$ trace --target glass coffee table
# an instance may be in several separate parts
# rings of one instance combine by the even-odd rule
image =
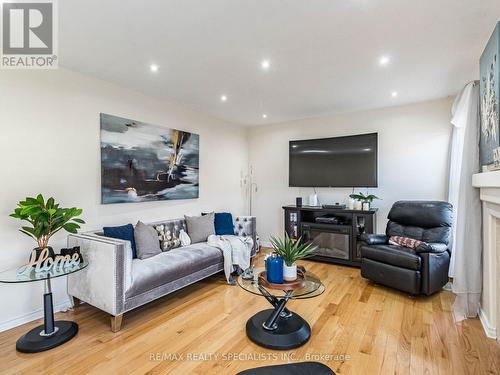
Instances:
[[[317,276],[310,272],[305,272],[303,285],[297,289],[289,290],[284,290],[272,289],[259,284],[258,277],[261,272],[265,271],[264,268],[255,268],[253,274],[253,279],[248,280],[244,279],[242,274],[238,278],[238,285],[246,291],[265,298],[274,308],[261,311],[254,315],[247,321],[246,328],[247,336],[255,343],[266,348],[275,349],[286,350],[298,347],[304,345],[309,339],[311,335],[311,329],[308,323],[299,315],[289,310],[285,307],[288,301],[294,299],[299,300],[312,298],[320,295],[324,292],[325,287]]]
[[[51,288],[51,279],[67,275],[82,270],[89,264],[85,261],[69,267],[57,267],[47,271],[35,272],[34,268],[23,274],[17,274],[18,268],[0,272],[0,283],[5,283],[12,284],[41,281],[45,281],[45,291],[43,299],[44,307],[44,324],[37,327],[31,330],[16,341],[16,348],[19,352],[30,353],[35,353],[51,349],[68,341],[76,335],[78,331],[78,327],[77,323],[70,321],[54,321],[53,302]]]

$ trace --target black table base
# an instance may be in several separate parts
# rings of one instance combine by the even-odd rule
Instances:
[[[25,353],[35,353],[48,350],[63,344],[68,341],[76,335],[78,331],[78,326],[75,322],[69,321],[55,321],[54,318],[53,303],[50,278],[47,277],[45,286],[46,292],[43,299],[44,303],[44,324],[37,327],[31,330],[16,341],[16,350]]]
[[[0,283],[13,284],[41,281],[45,281],[45,291],[43,295],[44,319],[43,324],[31,330],[18,339],[16,343],[16,350],[25,353],[35,353],[45,351],[56,347],[68,341],[77,335],[79,328],[75,322],[63,320],[59,321],[54,321],[54,314],[53,299],[51,287],[51,279],[68,275],[82,270],[88,266],[88,262],[84,261],[80,256],[79,263],[73,262],[62,261],[58,259],[49,264],[38,264],[34,265],[32,261],[35,253],[34,251],[30,259],[30,263],[20,268],[0,272]],[[46,255],[47,249],[41,253]]]
[[[259,312],[248,320],[246,326],[246,332],[248,337],[255,343],[260,346],[271,349],[286,350],[296,348],[305,344],[309,339],[311,335],[311,329],[309,325],[303,318],[296,314],[287,310],[285,314],[280,314],[279,318],[275,320],[273,327],[266,328],[266,322],[269,322],[269,318],[276,312],[276,309],[269,309]]]
[[[76,335],[78,331],[78,326],[75,322],[69,321],[55,321],[54,324],[56,332],[49,336],[43,336],[45,326],[41,325],[31,330],[19,339],[16,344],[16,350],[25,353],[33,353],[40,352],[54,348],[68,341]]]

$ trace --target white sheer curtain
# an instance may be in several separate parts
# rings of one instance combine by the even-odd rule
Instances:
[[[452,109],[452,119],[453,129],[451,151],[449,190],[449,202],[454,206],[454,219],[451,261],[449,275],[453,278],[452,291],[457,295],[453,308],[456,319],[460,320],[470,317],[476,317],[478,313],[482,286],[482,258],[481,221],[481,206],[478,189],[472,188],[472,175],[479,172],[479,134],[480,128],[479,105],[479,82],[470,82],[455,99]]]

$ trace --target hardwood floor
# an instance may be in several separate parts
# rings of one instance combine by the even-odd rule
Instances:
[[[29,355],[15,352],[15,342],[20,336],[41,322],[33,322],[0,334],[0,373],[53,374],[234,374],[246,368],[297,361],[312,360],[325,363],[339,374],[500,374],[500,345],[486,337],[478,319],[455,322],[450,309],[455,296],[445,291],[431,297],[412,297],[368,282],[361,277],[358,269],[315,262],[305,261],[306,268],[321,277],[326,287],[325,293],[316,298],[290,302],[288,307],[306,319],[312,327],[312,338],[306,345],[295,350],[282,352],[263,349],[250,342],[245,333],[245,321],[255,313],[269,306],[265,299],[251,294],[236,286],[228,286],[221,275],[214,276],[124,315],[121,331],[114,333],[110,331],[108,315],[84,303],[72,311],[57,314],[58,319],[76,320],[80,327],[78,335],[71,341],[51,351]],[[259,256],[258,266],[264,261]]]

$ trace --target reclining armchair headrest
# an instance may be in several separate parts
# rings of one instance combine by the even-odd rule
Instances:
[[[388,215],[389,220],[405,226],[412,226],[424,228],[447,227],[452,227],[452,213],[453,209],[450,203],[442,201],[397,201],[392,207]]]

